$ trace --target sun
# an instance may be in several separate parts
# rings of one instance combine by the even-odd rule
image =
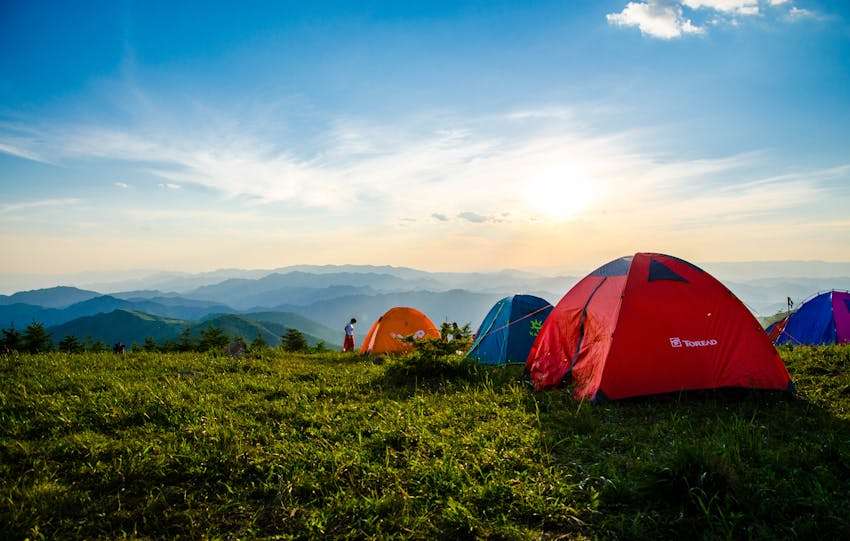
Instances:
[[[525,193],[526,200],[530,209],[545,218],[556,220],[563,220],[573,218],[585,211],[595,198],[594,182],[591,177],[579,173],[569,168],[560,168],[555,170],[550,170],[533,180],[527,185]]]

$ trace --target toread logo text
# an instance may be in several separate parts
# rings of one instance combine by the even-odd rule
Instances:
[[[718,340],[714,339],[690,340],[682,339],[678,337],[671,337],[669,340],[671,347],[676,348],[687,347],[685,348],[700,347],[709,347],[718,345]]]

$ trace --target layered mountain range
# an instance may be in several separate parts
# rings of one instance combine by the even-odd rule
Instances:
[[[504,296],[520,293],[535,294],[555,304],[577,280],[577,276],[549,276],[514,270],[485,273],[428,272],[410,268],[385,266],[301,266],[262,271],[229,269],[197,274],[157,273],[145,277],[84,287],[61,286],[0,295],[0,327],[24,327],[36,320],[46,325],[56,341],[67,335],[112,342],[139,343],[149,337],[159,340],[171,340],[188,327],[194,335],[210,324],[251,341],[258,336],[275,345],[288,327],[301,330],[312,344],[321,341],[333,346],[341,342],[342,327],[352,316],[360,322],[361,332],[386,310],[394,306],[413,306],[427,313],[435,322],[452,321],[477,325],[492,305]],[[767,316],[784,307],[786,296],[798,301],[824,289],[850,289],[850,277],[768,277],[724,282],[758,315]]]

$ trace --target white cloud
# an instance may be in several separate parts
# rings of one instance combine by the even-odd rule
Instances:
[[[474,212],[469,211],[465,211],[458,214],[457,217],[464,220],[474,223],[482,223],[486,222],[491,221],[491,218]]]
[[[9,142],[0,142],[0,153],[6,154],[34,161],[44,162],[45,160],[41,157],[33,152],[28,150],[27,149]]]
[[[256,128],[259,124],[241,112],[229,121],[222,111],[197,116],[183,114],[179,131],[157,121],[174,115],[147,110],[138,124],[68,125],[42,126],[34,138],[41,146],[24,149],[60,162],[104,160],[126,162],[125,166],[157,175],[162,190],[178,190],[194,184],[229,199],[226,206],[258,216],[277,216],[280,206],[262,208],[261,204],[285,205],[285,214],[310,229],[320,215],[323,230],[332,231],[338,223],[347,228],[397,224],[409,218],[425,223],[445,222],[447,227],[459,227],[465,222],[494,224],[494,228],[465,228],[483,236],[498,228],[520,227],[532,220],[586,218],[593,221],[597,211],[632,215],[636,202],[657,216],[645,215],[648,224],[665,215],[671,228],[699,216],[723,215],[728,220],[746,220],[756,212],[762,215],[820,194],[818,177],[771,180],[770,197],[763,202],[754,197],[736,201],[734,191],[721,188],[751,181],[744,168],[770,167],[770,162],[757,154],[742,154],[707,160],[680,158],[646,153],[641,144],[648,138],[641,131],[595,135],[577,126],[586,123],[556,112],[567,109],[552,105],[538,113],[516,116],[506,112],[477,117],[425,114],[377,125],[350,118],[319,130],[309,152]],[[685,189],[702,198],[701,189],[713,194],[695,214],[664,210],[683,207],[679,199]],[[206,214],[197,221],[198,228],[217,221]],[[558,198],[575,204],[541,204]],[[555,194],[533,188],[557,189]]]
[[[680,5],[667,4],[657,0],[649,0],[645,2],[629,2],[621,12],[605,15],[609,24],[628,27],[638,27],[643,34],[662,39],[672,39],[681,37],[687,34],[704,34],[704,29],[693,24],[690,19],[685,18]]]
[[[112,184],[116,187],[120,188],[125,189],[129,188],[129,184],[128,184],[124,182],[115,182]]]
[[[732,14],[745,15],[757,15],[759,12],[759,0],[681,0],[682,5],[694,9],[704,8]]]
[[[57,198],[53,199],[48,199],[22,202],[0,205],[0,214],[7,214],[17,212],[49,207],[64,207],[78,204],[81,199],[73,198]]]
[[[772,6],[780,6],[785,4],[791,1],[792,0],[769,0],[769,4]]]
[[[816,19],[818,18],[818,14],[813,11],[806,9],[793,6],[788,10],[788,16],[791,20]]]

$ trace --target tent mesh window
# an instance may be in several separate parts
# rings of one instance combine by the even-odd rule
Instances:
[[[654,259],[650,260],[648,281],[651,282],[661,280],[687,282],[687,280],[659,261]]]
[[[600,267],[591,273],[591,276],[600,276],[604,277],[621,276],[628,274],[633,259],[632,255],[627,257],[623,257],[612,261]]]

